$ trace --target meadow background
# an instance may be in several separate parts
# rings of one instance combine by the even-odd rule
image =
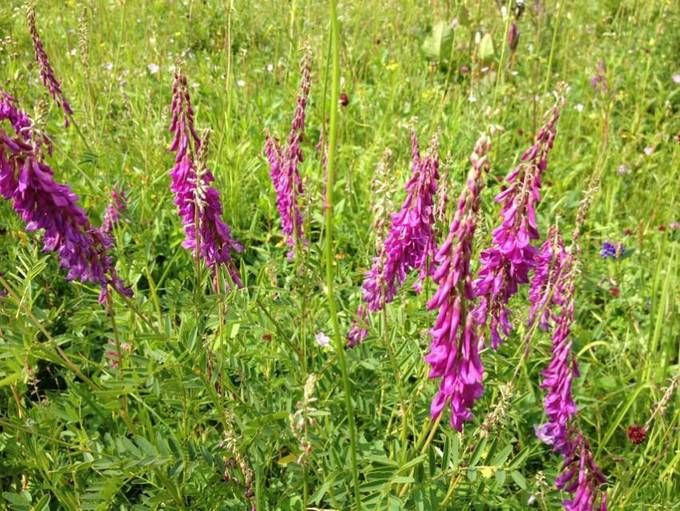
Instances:
[[[22,1],[0,4],[0,85],[41,122],[56,144],[50,161],[58,181],[70,183],[93,220],[101,218],[113,186],[127,191],[129,208],[115,231],[117,270],[136,292],[130,303],[115,296],[115,331],[93,287],[66,281],[54,255],[41,252],[40,234],[27,234],[8,201],[0,201],[0,269],[13,294],[0,300],[0,508],[17,510],[80,509],[353,509],[347,416],[337,351],[314,339],[332,331],[324,290],[323,237],[324,173],[317,145],[326,129],[330,102],[328,5],[312,0],[270,1],[38,1],[37,24],[78,126],[64,129],[62,116],[40,83]],[[679,370],[680,334],[680,75],[680,5],[671,1],[526,1],[518,18],[515,1],[339,2],[341,86],[347,100],[339,107],[335,194],[335,291],[343,333],[348,329],[361,298],[361,282],[374,254],[371,181],[386,147],[394,153],[390,188],[398,208],[409,173],[411,127],[423,143],[438,134],[442,180],[456,198],[469,168],[468,157],[480,132],[494,125],[491,169],[483,195],[476,248],[486,247],[499,215],[493,198],[554,102],[551,92],[561,80],[570,86],[544,183],[539,215],[542,236],[555,221],[569,234],[590,175],[602,174],[584,229],[574,342],[582,372],[574,387],[581,425],[606,476],[611,509],[678,509],[680,500],[680,422],[677,389],[657,408]],[[346,353],[358,439],[358,480],[364,509],[557,509],[565,496],[552,485],[561,460],[535,437],[533,426],[544,421],[539,377],[551,351],[547,335],[534,335],[530,358],[523,357],[526,289],[513,302],[514,335],[497,351],[484,350],[485,392],[461,434],[443,421],[433,429],[428,408],[435,389],[423,360],[435,314],[423,307],[434,286],[416,296],[408,281],[384,316],[373,319],[367,342]],[[207,274],[196,274],[191,254],[180,247],[183,234],[168,185],[173,156],[168,150],[172,76],[176,59],[182,57],[199,128],[213,129],[209,156],[227,221],[246,249],[237,259],[246,287],[220,295],[206,291]],[[302,261],[287,260],[263,148],[265,128],[284,138],[293,112],[303,44],[312,51],[312,84],[301,170],[306,189],[303,210],[311,243]],[[599,256],[603,241],[622,243],[626,252],[618,260]],[[130,349],[118,368],[109,351],[115,335]],[[628,426],[649,424],[644,442],[635,445],[627,436]],[[514,18],[521,34],[515,52],[507,48],[506,31]],[[606,64],[607,91],[591,85],[600,60]],[[87,381],[63,363],[57,345],[74,361]],[[490,432],[480,426],[491,413],[501,415]],[[518,365],[520,377],[506,386]],[[440,222],[440,242],[448,226]]]

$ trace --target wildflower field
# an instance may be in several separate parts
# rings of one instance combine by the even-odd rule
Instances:
[[[680,510],[680,4],[669,0],[451,0],[447,1],[229,0],[9,0],[0,3],[0,510],[516,510]]]

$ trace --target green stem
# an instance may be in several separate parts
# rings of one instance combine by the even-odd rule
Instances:
[[[549,86],[551,79],[551,75],[552,65],[556,43],[557,36],[559,31],[562,9],[565,2],[561,0],[559,3],[551,45],[548,62],[544,86],[544,93],[548,91]]]
[[[348,372],[344,343],[340,331],[334,292],[334,273],[333,226],[333,191],[337,134],[339,85],[340,77],[339,46],[339,30],[337,16],[337,0],[329,0],[329,7],[332,54],[332,80],[331,84],[329,137],[327,159],[327,169],[325,207],[325,218],[326,244],[325,248],[326,268],[326,282],[329,312],[333,328],[334,341],[341,370],[344,389],[346,410],[349,428],[350,444],[350,455],[356,510],[361,511],[361,500],[357,464],[357,448],[356,429],[351,394],[352,390]]]

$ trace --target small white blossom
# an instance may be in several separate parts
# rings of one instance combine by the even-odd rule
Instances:
[[[158,65],[154,63],[151,63],[147,65],[147,68],[150,74],[156,74],[158,73],[160,69]]]
[[[316,334],[314,339],[317,344],[322,347],[328,347],[330,344],[330,338],[323,332],[321,331]]]
[[[238,87],[242,88],[245,87],[246,83],[244,80],[240,79],[239,78],[236,83]]]

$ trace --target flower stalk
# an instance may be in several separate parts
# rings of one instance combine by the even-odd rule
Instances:
[[[357,438],[352,399],[352,390],[348,370],[344,342],[341,335],[335,299],[334,278],[333,219],[333,188],[335,177],[335,171],[338,119],[338,107],[337,100],[339,93],[340,71],[340,63],[339,56],[340,46],[339,23],[337,17],[337,0],[329,0],[330,33],[331,45],[331,82],[329,136],[326,171],[325,222],[325,236],[326,289],[328,306],[333,329],[334,342],[342,376],[350,442],[350,458],[352,478],[356,511],[362,510],[358,475],[357,456]]]

